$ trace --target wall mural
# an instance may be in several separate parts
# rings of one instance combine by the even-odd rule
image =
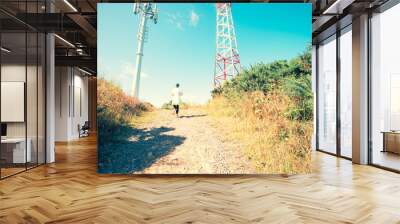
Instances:
[[[311,136],[313,132],[313,97],[311,79],[311,4],[225,3],[196,3],[186,4],[156,3],[122,4],[100,3],[98,7],[98,98],[97,112],[98,132],[98,173],[146,174],[224,174],[311,173]]]

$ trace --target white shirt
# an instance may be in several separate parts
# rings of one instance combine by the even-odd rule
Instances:
[[[179,105],[181,100],[181,97],[183,94],[178,87],[177,87],[173,89],[171,93],[172,97],[172,104],[175,105]]]

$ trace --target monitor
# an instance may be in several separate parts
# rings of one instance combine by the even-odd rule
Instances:
[[[1,123],[1,136],[7,136],[7,124],[5,123]]]

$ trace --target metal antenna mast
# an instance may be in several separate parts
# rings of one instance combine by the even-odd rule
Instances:
[[[216,54],[215,59],[214,82],[214,87],[220,87],[224,81],[233,77],[237,75],[241,70],[239,53],[238,52],[237,45],[232,16],[231,7],[231,3],[216,3],[216,8],[217,12],[216,19]]]
[[[156,25],[158,17],[158,12],[156,4],[152,3],[134,3],[134,13],[139,15],[139,26],[137,38],[138,38],[138,44],[136,56],[136,61],[135,76],[133,80],[132,86],[132,90],[131,95],[139,99],[140,76],[141,76],[141,68],[143,53],[143,47],[144,43],[147,39],[148,34],[147,19],[153,20]]]

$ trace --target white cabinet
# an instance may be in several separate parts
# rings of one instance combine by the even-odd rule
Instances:
[[[5,144],[9,147],[12,147],[12,162],[15,163],[20,163],[31,162],[32,158],[31,147],[32,149],[32,142],[30,138],[29,137],[25,143],[25,138],[6,138],[8,139],[3,139],[1,140],[1,144]],[[25,149],[25,144],[27,143],[26,152]]]

